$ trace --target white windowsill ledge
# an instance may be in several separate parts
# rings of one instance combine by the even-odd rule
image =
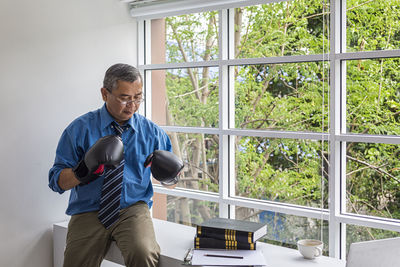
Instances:
[[[193,240],[195,233],[195,228],[161,220],[153,219],[154,226],[157,240],[161,248],[160,267],[182,267],[182,260],[187,249],[193,247]],[[323,256],[313,260],[307,260],[302,257],[297,250],[258,242],[256,248],[262,250],[267,262],[267,267],[308,267],[312,266],[319,267],[345,267],[345,261]],[[67,231],[68,222],[61,222],[53,225],[53,237],[54,267],[61,267],[63,262],[63,256]],[[114,241],[105,257],[109,261],[123,265],[124,264],[122,256]]]

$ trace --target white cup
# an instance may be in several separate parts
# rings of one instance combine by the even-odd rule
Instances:
[[[313,259],[322,255],[323,244],[322,242],[318,240],[308,239],[298,240],[297,244],[299,252],[303,255],[304,258],[309,259]]]

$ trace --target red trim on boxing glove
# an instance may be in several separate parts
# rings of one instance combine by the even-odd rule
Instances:
[[[147,168],[147,167],[151,167],[153,158],[153,153],[151,153],[146,159],[144,163],[144,167]]]
[[[104,164],[100,164],[97,170],[93,172],[93,174],[102,175],[104,171],[105,167]]]

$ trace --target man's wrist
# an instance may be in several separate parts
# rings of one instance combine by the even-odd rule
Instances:
[[[68,190],[80,184],[81,183],[76,177],[72,169],[73,168],[64,168],[60,173],[58,181],[58,185],[63,191]]]

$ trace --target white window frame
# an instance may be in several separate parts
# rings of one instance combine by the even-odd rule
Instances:
[[[254,0],[235,1],[228,0],[197,1],[190,0],[183,4],[168,3],[159,8],[152,6],[151,11],[132,9],[131,14],[137,19],[138,31],[138,67],[144,76],[144,89],[147,99],[151,99],[151,83],[150,70],[180,68],[219,67],[219,128],[207,128],[168,126],[161,126],[167,132],[214,134],[219,136],[219,193],[213,193],[180,188],[172,189],[166,189],[158,185],[154,185],[154,191],[158,193],[214,202],[219,203],[220,216],[234,218],[234,206],[239,206],[277,212],[285,214],[321,219],[329,221],[329,256],[337,258],[345,259],[346,243],[346,224],[351,224],[400,232],[400,220],[396,220],[351,214],[347,213],[345,209],[346,169],[345,150],[347,142],[356,142],[400,144],[400,136],[384,136],[351,134],[345,133],[346,125],[345,119],[346,109],[345,93],[346,87],[346,60],[382,58],[400,57],[400,50],[356,52],[349,53],[345,52],[346,42],[346,0],[330,0],[331,13],[330,30],[330,51],[325,54],[262,58],[238,59],[231,59],[233,55],[228,55],[229,47],[233,47],[232,33],[233,13],[234,7],[253,5],[262,3],[281,2],[277,0],[266,1]],[[233,109],[234,97],[231,91],[233,79],[231,68],[238,65],[311,62],[312,61],[328,61],[330,65],[330,112],[329,116],[331,120],[329,133],[316,133],[233,129],[232,117]],[[286,138],[328,141],[330,149],[329,192],[329,209],[320,209],[270,201],[251,200],[234,196],[234,136],[254,136],[272,138]],[[151,19],[182,14],[214,10],[219,8],[219,59],[205,62],[193,62],[154,64],[150,64],[151,35],[150,31]],[[145,116],[151,118],[151,103],[146,101],[144,110]]]

